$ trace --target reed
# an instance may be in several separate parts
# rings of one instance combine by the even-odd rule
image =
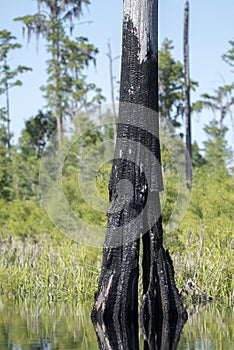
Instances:
[[[0,292],[10,298],[27,298],[38,299],[45,298],[49,301],[68,300],[76,299],[80,301],[84,301],[92,298],[94,294],[98,281],[100,265],[100,250],[93,248],[85,248],[65,238],[61,237],[59,242],[45,235],[41,235],[40,239],[37,243],[30,238],[24,241],[17,237],[11,237],[1,241],[0,268]]]

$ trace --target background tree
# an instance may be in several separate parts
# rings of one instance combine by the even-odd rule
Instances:
[[[204,130],[208,137],[206,141],[204,141],[205,151],[205,158],[207,170],[206,171],[212,174],[212,176],[218,175],[227,174],[227,167],[228,163],[232,158],[232,153],[231,149],[228,145],[227,141],[225,138],[228,128],[224,125],[221,129],[219,122],[214,119],[207,125],[205,125]]]
[[[13,71],[9,65],[9,56],[11,52],[22,47],[23,46],[16,42],[16,37],[12,35],[9,31],[3,29],[0,33],[0,95],[4,94],[6,102],[5,108],[1,109],[1,118],[6,122],[7,140],[7,144],[10,149],[10,141],[11,137],[10,126],[10,108],[9,91],[12,87],[17,86],[22,86],[22,81],[18,79],[18,75],[30,70],[32,69],[26,66],[18,65]]]
[[[1,117],[1,110],[0,112],[0,165],[1,163],[0,172],[0,198],[2,198],[8,201],[12,199],[12,172],[11,149],[10,151],[8,147],[9,145],[9,137],[5,123],[5,119]]]
[[[223,54],[222,56],[223,60],[227,63],[232,67],[234,67],[234,40],[230,40],[229,43],[231,47],[230,48],[227,52],[228,53]]]
[[[230,48],[226,53],[222,55],[223,60],[231,67],[234,67],[234,40],[230,40],[229,43],[231,47]],[[228,110],[231,118],[233,133],[233,138],[234,136],[234,123],[233,116],[231,112],[230,105],[232,105],[234,102],[234,98],[232,95],[231,99],[229,94],[229,101]],[[230,93],[230,89],[231,89],[233,93],[234,83],[230,86],[231,85],[224,86],[224,90],[226,90],[227,94]],[[234,72],[233,69],[232,72]]]
[[[88,91],[95,88],[94,84],[85,86],[84,77],[80,75],[81,71],[89,62],[94,60],[97,50],[93,45],[88,44],[87,39],[82,37],[78,38],[74,41],[69,40],[66,30],[65,23],[69,21],[70,35],[73,31],[74,27],[74,20],[79,18],[82,13],[82,9],[85,4],[89,4],[89,0],[57,0],[53,1],[47,0],[37,0],[38,6],[38,12],[34,15],[27,16],[16,18],[17,21],[21,21],[25,24],[28,34],[28,39],[30,39],[32,31],[36,35],[37,39],[41,35],[45,38],[48,44],[47,49],[50,56],[48,63],[48,72],[49,76],[47,88],[43,88],[46,92],[45,96],[49,106],[56,117],[57,123],[58,140],[61,140],[63,121],[66,115],[72,115],[75,101],[80,102],[85,95],[87,95]],[[67,93],[72,99],[72,105],[68,106]],[[101,91],[97,90],[98,96]]]
[[[183,114],[184,109],[183,78],[183,66],[181,62],[175,60],[172,56],[172,51],[174,47],[171,40],[166,38],[163,42],[158,54],[159,66],[158,65],[159,85],[159,111],[161,116],[167,118],[175,128],[181,126],[181,121],[178,121],[179,116],[181,118]]]
[[[206,93],[201,95],[202,99],[200,100],[201,106],[210,109],[215,115],[217,111],[219,115],[219,126],[220,130],[223,129],[224,125],[224,120],[227,115],[231,115],[230,116],[233,123],[232,107],[234,104],[234,99],[233,94],[234,88],[234,84],[231,85],[225,85],[220,87],[216,90],[215,90],[213,95],[209,94]]]
[[[22,199],[26,200],[33,198],[37,203],[39,200],[39,176],[40,160],[47,141],[56,129],[56,118],[49,112],[44,112],[40,110],[37,115],[30,118],[25,122],[25,126],[21,133],[17,146],[12,154],[12,173],[13,181],[12,185],[13,189],[13,197],[17,199]]]
[[[159,51],[159,66],[158,70],[159,74],[159,111],[160,115],[170,122],[175,129],[175,144],[176,142],[176,132],[183,138],[184,134],[182,127],[184,123],[185,105],[185,99],[184,66],[180,61],[176,61],[172,55],[172,51],[174,47],[172,41],[166,38],[163,43],[161,48]],[[162,163],[164,171],[164,177],[167,183],[166,185],[167,190],[171,184],[171,188],[177,189],[173,184],[173,183],[177,182],[177,170],[171,160],[171,155],[164,143],[161,145],[162,159]],[[194,91],[198,83],[190,79],[190,89]],[[166,123],[163,118],[160,120],[162,128],[166,127]],[[163,221],[166,217],[170,217],[168,210],[166,216],[163,212]],[[166,199],[167,203],[170,202],[169,198]],[[177,192],[174,192],[175,197]],[[170,204],[173,204],[172,200]]]
[[[189,60],[189,2],[190,1],[186,0],[185,4],[184,15],[184,74],[185,96],[185,124],[186,142],[186,146],[188,154],[186,158],[186,177],[188,181],[188,186],[191,186],[192,178],[192,170],[188,156],[192,159],[192,148],[191,125],[191,113],[190,90],[190,83]]]
[[[200,149],[198,144],[195,140],[194,143],[192,145],[192,164],[193,168],[202,167],[205,163],[206,165],[206,161],[205,159],[200,152]]]
[[[34,155],[38,159],[41,157],[46,143],[55,130],[56,128],[56,118],[50,114],[52,112],[45,112],[39,110],[37,115],[28,119],[25,123],[25,128],[22,130],[20,139],[19,140],[19,146],[21,151],[25,156],[30,155]]]
[[[117,115],[116,108],[115,103],[116,105],[115,94],[114,80],[113,71],[113,62],[119,58],[119,56],[116,56],[114,59],[112,56],[112,52],[110,40],[107,45],[108,49],[107,56],[109,60],[109,66],[110,82],[111,96],[112,108],[112,112],[115,125],[114,126],[114,140],[116,140],[117,119]]]
[[[95,64],[95,57],[98,51],[92,44],[89,44],[87,38],[81,37],[70,40],[68,36],[63,31],[60,38],[60,59],[59,64],[60,76],[59,80],[60,106],[62,114],[62,121],[67,117],[72,118],[83,109],[87,109],[95,103],[100,103],[104,98],[101,94],[101,89],[96,88],[95,84],[86,82],[86,77],[82,72],[88,65],[91,61]],[[57,110],[55,105],[56,97],[56,90],[54,86],[54,79],[53,62],[49,59],[47,68],[48,76],[47,85],[42,88],[45,93],[45,97],[48,104],[47,106],[53,111]],[[48,45],[48,51],[52,50],[52,46]]]

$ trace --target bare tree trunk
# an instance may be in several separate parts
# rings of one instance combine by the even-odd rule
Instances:
[[[58,141],[59,145],[61,143],[62,133],[62,126],[63,122],[62,117],[62,108],[60,92],[59,81],[58,57],[57,56],[59,55],[54,55],[54,61],[57,63],[54,63],[54,77],[55,91],[56,97],[55,95],[56,101],[55,100],[56,107],[55,105],[55,110],[57,125],[57,133]]]
[[[117,116],[115,104],[114,84],[113,69],[113,61],[118,58],[119,57],[117,57],[113,59],[112,54],[111,45],[109,41],[107,45],[108,47],[108,51],[107,55],[109,59],[109,63],[110,79],[111,96],[112,104],[112,112],[114,120],[115,125],[114,126],[114,139],[116,142],[116,138],[117,134],[116,132],[117,126]]]
[[[10,139],[11,139],[10,124],[10,113],[9,96],[9,89],[7,81],[6,83],[6,87],[5,85],[6,93],[6,109],[7,125],[7,145],[9,150],[11,148],[11,144]]]
[[[158,134],[158,70],[157,56],[158,50],[158,19],[157,15],[158,7],[157,0],[124,0],[124,5],[122,57],[120,94],[120,108],[115,155],[109,186],[111,208],[108,213],[108,225],[103,252],[102,269],[92,314],[92,318],[101,349],[130,349],[135,350],[139,349],[138,334],[138,290],[140,234],[143,233],[143,294],[140,319],[145,341],[145,349],[156,349],[156,337],[158,347],[163,350],[172,349],[172,344],[178,341],[181,328],[187,316],[175,285],[173,267],[169,255],[162,246],[162,225],[160,209],[159,193],[163,188],[160,161],[160,148]],[[148,118],[147,107],[154,114],[154,118]],[[157,164],[153,167],[153,159],[157,160]],[[129,161],[129,154],[133,157]]]
[[[9,150],[11,146],[10,139],[10,112],[9,95],[9,89],[8,82],[6,79],[5,84],[6,100],[6,110],[7,126],[7,144]],[[7,62],[6,58],[4,62],[5,66],[6,68],[7,66]],[[7,72],[4,73],[7,74]]]
[[[186,135],[186,145],[189,157],[192,158],[192,151],[191,128],[191,116],[190,93],[190,84],[189,61],[189,2],[190,1],[186,0],[185,4],[184,15],[184,69],[185,91],[185,113]],[[189,186],[191,186],[192,178],[192,170],[190,164],[189,158],[187,156],[186,165],[186,176],[188,183]]]
[[[60,78],[59,63],[60,55],[59,38],[60,24],[58,16],[58,10],[59,8],[58,1],[56,0],[50,5],[51,17],[50,17],[53,28],[52,26],[52,62],[54,75],[55,97],[55,113],[57,124],[57,130],[58,144],[62,143],[61,142],[62,134],[62,123],[63,125],[62,110],[61,96],[60,87]]]

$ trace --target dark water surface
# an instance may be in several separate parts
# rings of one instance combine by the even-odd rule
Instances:
[[[27,302],[11,302],[4,300],[0,300],[0,350],[50,350],[54,349],[69,350],[77,349],[88,350],[99,350],[95,333],[92,326],[89,315],[91,309],[91,305],[77,305],[69,303],[43,304],[38,304]],[[216,304],[210,304],[193,311],[194,312],[190,317],[183,330],[178,348],[180,350],[234,350],[234,344],[233,331],[234,327],[233,318],[233,312],[231,308]]]

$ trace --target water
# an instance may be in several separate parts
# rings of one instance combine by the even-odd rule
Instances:
[[[41,304],[37,305],[28,301],[22,302],[11,302],[4,300],[0,300],[0,350],[53,350],[57,349],[64,350],[99,350],[95,334],[89,317],[91,305],[77,305],[69,303],[46,304]],[[192,310],[193,313],[184,327],[178,347],[179,350],[234,350],[233,328],[233,313],[231,308],[215,304],[210,304],[196,310]]]

